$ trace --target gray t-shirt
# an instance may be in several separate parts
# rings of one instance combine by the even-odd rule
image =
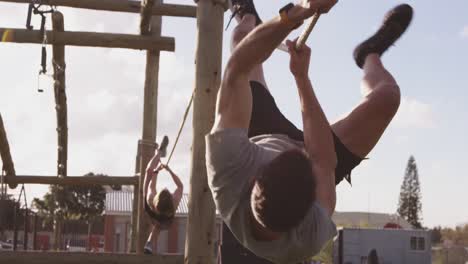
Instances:
[[[258,241],[252,236],[249,217],[251,185],[262,166],[268,163],[284,151],[295,148],[303,150],[304,146],[302,142],[295,141],[284,135],[262,135],[249,139],[246,129],[235,128],[217,131],[206,136],[206,156],[208,180],[217,208],[224,221],[238,240],[247,248],[257,255],[274,262],[283,264],[292,263],[297,263],[318,253],[326,242],[336,236],[336,227],[327,213],[317,202],[313,204],[303,221],[292,230],[282,235],[280,239],[272,241]]]

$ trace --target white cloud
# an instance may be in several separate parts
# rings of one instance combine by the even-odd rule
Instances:
[[[468,25],[466,25],[460,32],[460,36],[463,38],[468,38]]]
[[[436,126],[435,118],[433,110],[429,104],[424,103],[417,100],[404,97],[401,101],[400,107],[394,121],[395,126],[406,128],[432,128]]]

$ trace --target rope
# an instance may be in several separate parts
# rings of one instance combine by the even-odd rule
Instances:
[[[296,49],[298,50],[303,46],[310,35],[317,22],[320,17],[320,13],[317,12],[312,18],[298,39],[296,43]]]
[[[168,166],[170,162],[174,152],[177,145],[182,131],[189,113],[193,100],[195,93],[196,89],[193,90],[193,91],[189,102],[184,115],[175,141],[170,154],[166,163],[166,166]]]
[[[23,182],[18,199],[19,204],[21,201],[20,202],[23,192],[24,194],[24,206],[27,211],[28,208],[27,203],[26,192],[24,183]]]
[[[305,43],[310,35],[318,20],[319,19],[321,14],[317,12],[312,18],[309,22],[306,27],[301,34],[296,42],[296,50],[299,50]],[[281,42],[277,48],[277,49],[283,51],[287,53],[289,53],[289,51],[287,45]]]

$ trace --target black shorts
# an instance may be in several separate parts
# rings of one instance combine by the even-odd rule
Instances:
[[[252,81],[250,83],[253,99],[253,106],[251,120],[249,128],[249,137],[265,134],[283,134],[297,141],[304,141],[304,136],[302,131],[300,130],[283,115],[278,108],[273,97],[265,87],[260,83]],[[338,184],[345,178],[351,184],[351,172],[363,159],[350,152],[337,136],[333,133],[335,147],[335,151],[337,156],[337,166],[335,172],[335,183]]]

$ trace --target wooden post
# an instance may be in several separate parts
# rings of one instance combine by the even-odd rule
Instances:
[[[130,239],[128,249],[128,253],[132,253],[136,252],[137,237],[138,231],[137,233],[138,223],[138,215],[139,209],[138,211],[139,201],[139,184],[133,187],[133,191],[132,210],[131,226],[130,235]],[[141,178],[139,176],[138,183]],[[138,168],[139,170],[139,166],[138,164]]]
[[[162,37],[144,36],[128,34],[100,33],[92,32],[78,32],[66,31],[62,32],[46,31],[47,39],[47,44],[58,45],[80,46],[97,47],[117,48],[171,51],[175,51],[175,43],[174,38],[168,37]],[[2,42],[28,43],[43,44],[43,39],[39,30],[32,30],[13,28],[0,28],[0,36]]]
[[[190,184],[189,207],[185,253],[185,264],[206,263],[214,263],[215,229],[215,207],[210,190],[208,186],[205,159],[205,136],[210,130],[214,122],[214,118],[216,98],[221,79],[222,46],[223,32],[223,16],[226,9],[226,1],[214,0],[198,0],[197,13],[197,24],[198,30],[196,54],[196,63],[195,90],[193,117],[193,135]]]
[[[14,164],[12,160],[8,141],[1,114],[0,115],[0,155],[2,160],[3,166],[2,171],[3,169],[6,173],[4,180],[7,183],[9,179],[10,179],[16,175],[14,167]],[[9,186],[11,188],[16,188],[16,184],[11,183]]]
[[[56,106],[57,123],[58,143],[57,176],[62,177],[67,177],[68,139],[67,112],[67,101],[65,87],[65,70],[66,66],[65,61],[65,49],[63,45],[53,45],[53,56],[52,60],[54,72],[54,90]],[[62,13],[57,11],[52,14],[52,20],[53,30],[57,32],[64,32],[64,19]]]
[[[63,178],[59,178],[56,176],[46,176],[24,175],[18,175],[14,177],[5,178],[7,184],[12,185],[23,184],[27,184],[62,185],[138,185],[138,177],[134,176],[125,177],[123,176],[71,176]]]
[[[151,51],[148,49],[146,59],[146,69],[145,76],[144,99],[143,122],[142,140],[140,146],[141,153],[140,164],[140,175],[138,199],[137,232],[136,254],[143,254],[143,249],[147,238],[149,234],[149,223],[143,209],[143,182],[147,165],[154,153],[156,145],[151,145],[156,141],[157,118],[158,77],[159,71],[159,64],[160,52],[155,50]],[[160,16],[151,18],[149,29],[146,21],[148,14],[144,12],[153,5],[152,1],[148,0],[144,1],[147,6],[142,6],[142,10],[140,28],[141,35],[151,35],[151,37],[158,38],[161,34],[161,27],[162,19]],[[163,0],[154,0],[154,4],[160,4]]]
[[[168,255],[142,255],[113,253],[99,253],[77,252],[55,252],[51,250],[44,252],[33,252],[17,251],[19,252],[3,251],[0,252],[0,263],[5,264],[183,264],[183,256],[174,254]]]
[[[96,10],[111,11],[121,12],[140,13],[140,9],[142,5],[140,1],[128,0],[42,0],[40,3],[44,5],[61,6]],[[168,4],[158,4],[151,8],[152,15],[159,16],[189,17],[194,18],[196,17],[196,7],[190,5]],[[21,3],[29,4],[32,0],[0,0],[0,2]]]

